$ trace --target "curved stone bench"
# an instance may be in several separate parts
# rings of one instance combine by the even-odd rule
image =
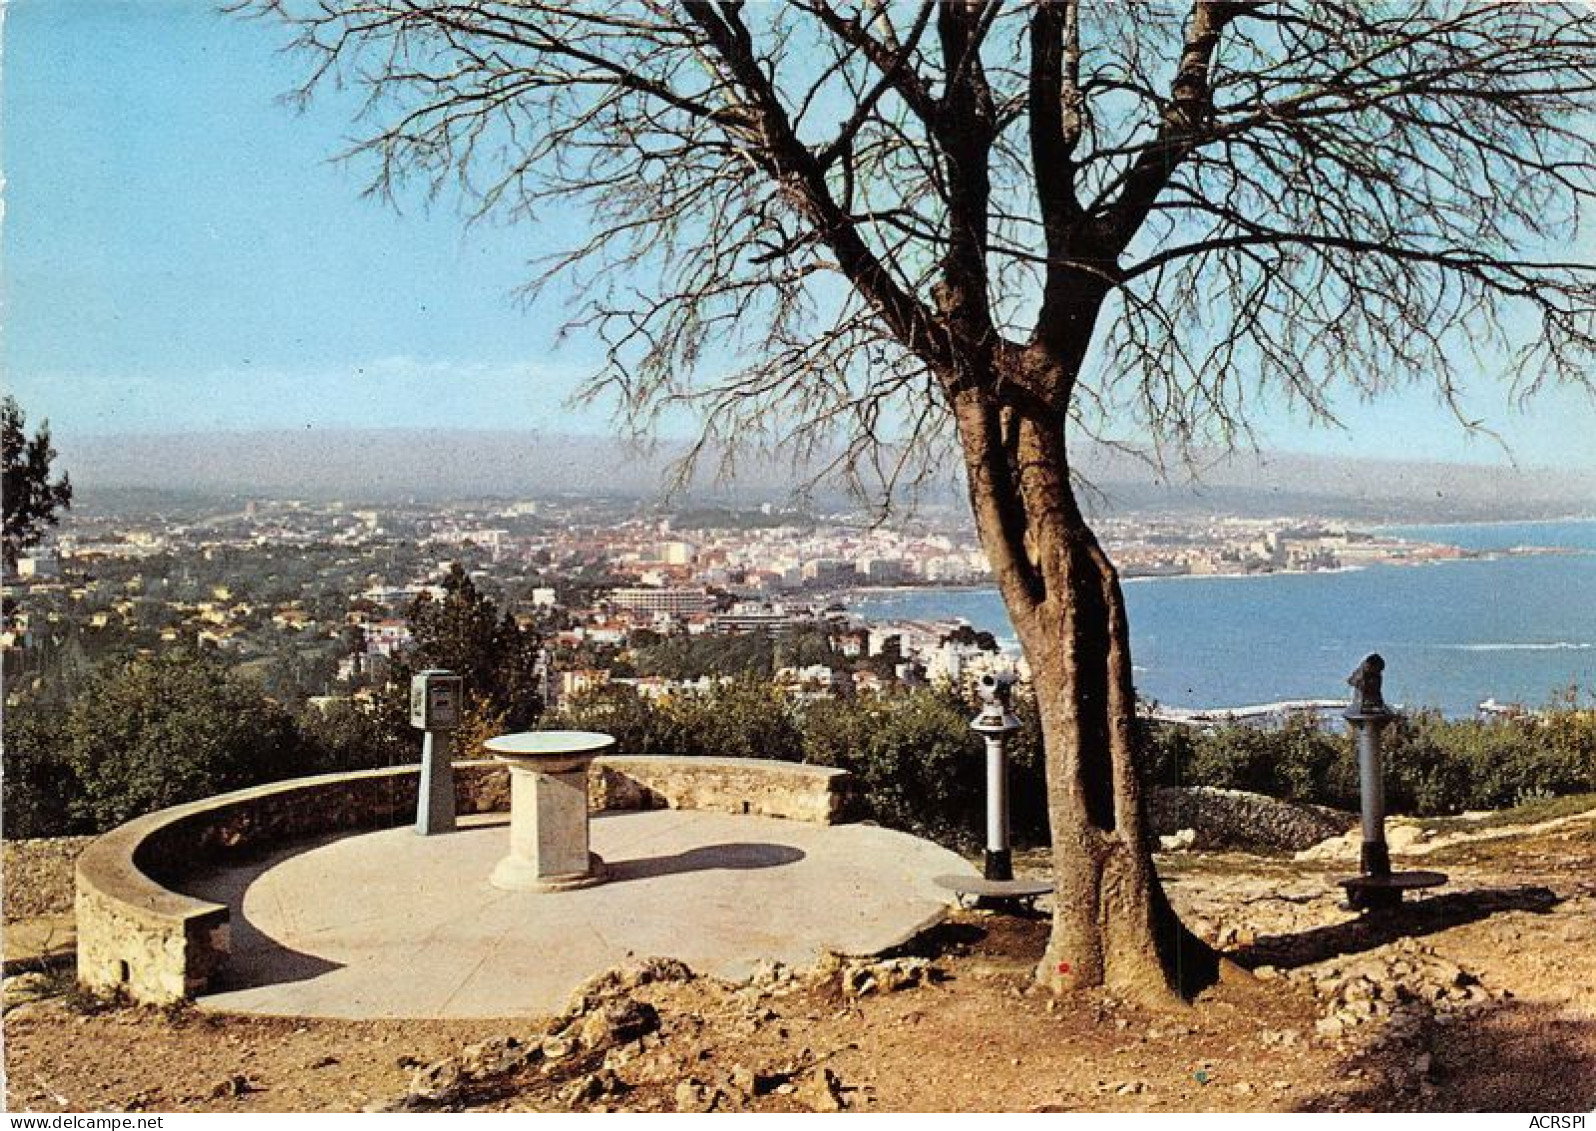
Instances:
[[[201,993],[226,962],[229,948],[229,908],[172,890],[189,868],[304,837],[341,831],[374,830],[410,823],[415,815],[419,765],[295,779],[258,786],[159,811],[126,823],[90,844],[78,859],[76,873],[78,981],[91,991],[124,993],[135,1001],[162,1005]],[[589,796],[595,809],[681,808],[761,815],[828,824],[845,817],[852,779],[844,770],[754,759],[612,757],[596,761]],[[496,760],[455,764],[456,803],[459,814],[509,811],[508,769]]]

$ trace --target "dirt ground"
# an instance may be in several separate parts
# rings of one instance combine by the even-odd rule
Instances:
[[[905,956],[873,964],[833,962],[803,973],[773,967],[739,987],[713,982],[665,962],[597,982],[562,1019],[461,1022],[347,1022],[226,1017],[183,1008],[164,1011],[82,999],[62,974],[8,979],[4,1025],[7,1104],[12,1111],[605,1110],[1044,1110],[1475,1110],[1590,1111],[1596,1095],[1596,812],[1550,831],[1452,846],[1425,856],[1422,867],[1448,871],[1452,882],[1397,914],[1359,918],[1340,910],[1335,866],[1239,855],[1161,855],[1159,866],[1182,917],[1254,973],[1208,988],[1188,1007],[1152,1012],[1092,991],[1058,999],[1032,989],[1029,978],[1047,935],[1045,918],[964,911]]]

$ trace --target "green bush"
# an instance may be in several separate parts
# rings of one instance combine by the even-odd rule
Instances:
[[[640,697],[631,687],[614,685],[577,697],[544,725],[604,731],[616,737],[618,750],[629,755],[713,756],[781,759],[848,769],[860,782],[861,817],[966,847],[979,844],[984,830],[985,767],[983,742],[968,727],[976,708],[947,693],[923,690],[855,699],[822,699],[800,707],[783,697],[769,682],[740,679],[704,693],[680,693],[656,702]],[[1047,813],[1039,732],[1034,709],[1024,703],[1018,709],[1025,727],[1011,744],[1011,829],[1016,843],[1046,843]]]
[[[803,761],[803,739],[794,706],[769,682],[746,677],[715,686],[707,693],[674,697],[668,704],[680,733],[687,737],[686,748],[693,755]]]
[[[420,732],[410,728],[398,733],[380,713],[347,700],[338,700],[321,707],[307,707],[298,717],[297,724],[309,773],[343,772],[397,765],[417,761],[420,753]]]
[[[968,728],[968,715],[958,711],[956,701],[934,693],[922,691],[904,695],[855,701],[816,701],[806,712],[804,724],[805,751],[808,762],[848,769],[859,781],[866,816],[886,825],[957,843],[972,840],[984,809],[984,765],[981,742]]]
[[[651,702],[626,685],[611,685],[577,697],[543,725],[550,727],[598,730],[615,736],[618,750],[628,755],[645,756],[661,755],[760,758],[802,761],[803,739],[794,707],[767,681],[745,678],[714,686],[708,692],[682,692]]]
[[[541,723],[544,728],[599,731],[615,737],[617,750],[629,756],[665,756],[685,753],[690,744],[673,715],[641,696],[629,685],[610,685],[573,696],[557,713],[545,716]]]
[[[1155,733],[1171,745],[1169,754],[1149,761],[1162,776],[1149,779],[1156,785],[1201,785],[1255,792],[1288,800],[1341,806],[1357,798],[1356,770],[1349,743],[1317,726],[1312,720],[1293,719],[1277,729],[1232,726],[1208,731],[1192,731],[1188,728],[1155,728]]]
[[[1560,709],[1541,716],[1479,722],[1442,719],[1438,714],[1426,712],[1408,716],[1386,731],[1388,803],[1393,810],[1438,816],[1466,810],[1510,807],[1526,797],[1562,795],[1596,789],[1596,713]]]
[[[96,830],[107,829],[143,813],[233,789],[305,773],[311,764],[291,717],[214,657],[186,650],[176,650],[102,666],[70,708],[65,725],[64,761],[76,778],[77,790],[69,806],[73,817]]]
[[[1525,797],[1554,796],[1596,790],[1596,713],[1564,704],[1539,716],[1505,720],[1446,720],[1434,711],[1402,715],[1385,729],[1381,740],[1388,811],[1427,816],[1512,806]],[[1359,789],[1354,736],[1338,725],[1332,729],[1301,718],[1272,729],[1235,725],[1204,731],[1157,723],[1143,728],[1143,761],[1150,784],[1242,789],[1287,799],[1349,809],[1359,807]]]
[[[6,708],[2,766],[0,772],[0,820],[6,839],[60,836],[85,831],[81,824],[72,819],[68,800],[77,792],[77,782],[65,759],[63,735],[64,712],[41,704],[24,702]]]
[[[413,762],[418,745],[405,723],[399,686],[377,716],[343,703],[293,719],[212,655],[177,650],[103,664],[67,708],[23,701],[6,711],[3,780],[6,837],[45,836],[105,829],[144,812],[234,788],[304,774]],[[578,697],[542,725],[610,732],[623,754],[785,759],[846,768],[861,784],[863,817],[969,848],[981,843],[985,802],[983,743],[968,727],[978,707],[950,692],[923,690],[797,705],[765,680],[748,677],[653,702],[618,684]],[[1390,811],[1427,816],[1510,806],[1526,798],[1596,791],[1596,712],[1567,703],[1541,717],[1495,721],[1446,720],[1431,711],[1405,715],[1385,731],[1386,792]],[[1274,729],[1234,726],[1201,731],[1158,723],[1138,727],[1144,778],[1151,786],[1217,786],[1352,810],[1359,804],[1354,741],[1346,729],[1299,718]],[[1047,843],[1048,817],[1041,732],[1034,702],[1022,692],[1014,706],[1023,726],[1010,740],[1011,832],[1017,846]]]

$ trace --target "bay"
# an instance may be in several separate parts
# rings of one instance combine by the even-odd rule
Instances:
[[[1386,533],[1504,555],[1423,565],[1388,565],[1321,573],[1134,579],[1125,584],[1138,692],[1143,698],[1184,709],[1238,706],[1293,699],[1345,697],[1347,677],[1369,651],[1386,658],[1386,698],[1407,707],[1430,707],[1456,717],[1471,715],[1483,699],[1541,705],[1573,686],[1587,705],[1596,693],[1596,520],[1389,529]],[[929,620],[958,617],[1016,647],[1012,628],[994,588],[860,591],[848,607],[867,619]],[[1504,551],[1530,546],[1558,548],[1558,554],[1509,554]]]

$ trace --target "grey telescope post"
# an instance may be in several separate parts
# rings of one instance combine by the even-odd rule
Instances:
[[[983,706],[969,726],[984,738],[986,757],[986,839],[982,876],[942,875],[934,878],[937,884],[958,894],[961,899],[970,895],[989,908],[1013,910],[1053,891],[1052,883],[1014,879],[1010,838],[1008,736],[1021,729],[1021,722],[1011,709],[1011,697],[1017,677],[1009,673],[984,674],[976,684]]]
[[[1021,728],[1021,722],[1009,707],[1014,677],[989,673],[979,680],[979,690],[983,700],[982,710],[971,723],[971,728],[984,737],[986,749],[986,839],[983,873],[985,879],[997,881],[1013,880],[1009,817],[1009,769],[1006,742],[1008,736]]]

